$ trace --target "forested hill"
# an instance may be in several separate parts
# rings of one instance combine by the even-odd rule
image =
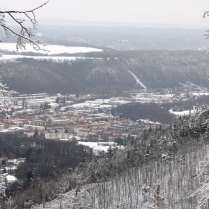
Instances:
[[[207,155],[209,146],[209,109],[205,108],[193,115],[180,117],[174,124],[164,129],[160,128],[154,131],[145,131],[141,138],[132,138],[125,149],[109,149],[107,153],[99,157],[91,156],[85,160],[75,169],[74,174],[65,174],[56,184],[62,185],[63,191],[69,191],[60,197],[48,203],[44,203],[45,207],[54,208],[58,208],[62,205],[76,206],[94,208],[123,208],[138,209],[155,208],[156,204],[161,208],[166,209],[177,209],[181,208],[194,209],[203,202],[208,200],[208,187],[207,180],[209,172]],[[52,185],[46,182],[44,194],[49,200],[51,195]],[[77,179],[77,185],[74,190],[69,189],[69,184],[66,183],[72,178]],[[19,196],[14,197],[18,200],[23,197],[26,199],[31,198],[26,193]],[[43,205],[39,196],[40,205],[34,208],[41,208]]]
[[[2,81],[8,85],[10,89],[16,90],[21,93],[32,93],[43,92],[54,93],[58,92],[63,93],[108,93],[117,94],[125,90],[136,88],[157,88],[178,87],[182,83],[189,81],[201,86],[209,87],[209,56],[206,52],[198,51],[131,51],[127,52],[108,51],[101,53],[93,53],[87,54],[82,59],[78,59],[74,61],[70,61],[58,62],[50,60],[39,60],[24,58],[24,59],[0,61],[0,74]]]

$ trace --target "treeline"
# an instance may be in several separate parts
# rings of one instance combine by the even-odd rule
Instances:
[[[26,58],[25,59],[21,59],[17,62],[0,63],[0,74],[4,83],[7,83],[8,87],[22,93],[35,93],[39,92],[56,93],[58,92],[63,93],[83,94],[87,93],[116,95],[122,93],[124,89],[129,90],[132,88],[132,84],[134,80],[123,66],[116,60],[114,58],[110,59],[78,59],[74,61],[57,62],[50,60],[38,60]]]
[[[155,122],[159,122],[165,124],[169,124],[174,121],[175,117],[174,115],[170,114],[168,110],[162,107],[165,106],[161,104],[149,103],[145,104],[139,103],[130,103],[132,104],[127,104],[119,106],[111,110],[113,115],[117,115],[119,114],[121,118],[128,118],[134,121],[141,119],[148,119]]]
[[[125,59],[124,57],[118,60],[130,69],[142,82],[146,87],[151,88],[170,88],[179,87],[181,83],[185,83],[189,81],[200,86],[209,87],[209,85],[206,78],[203,78],[208,74],[207,67],[205,67],[209,65],[208,57],[205,52],[197,51],[193,51],[187,50],[189,51],[141,51],[127,52]]]
[[[163,159],[156,161],[150,160],[143,164],[143,165],[125,169],[123,173],[117,173],[108,180],[96,184],[92,184],[83,186],[82,191],[78,192],[76,200],[76,204],[82,208],[89,204],[92,208],[117,208],[124,209],[122,208],[139,209],[155,208],[164,209],[177,209],[182,208],[193,209],[198,208],[207,209],[207,205],[202,203],[208,202],[208,198],[207,194],[208,190],[208,183],[205,184],[204,180],[207,180],[208,175],[204,173],[203,176],[198,176],[197,170],[200,162],[203,161],[208,149],[208,145],[203,144],[198,146],[194,151],[183,153],[179,152],[170,159]],[[74,198],[72,198],[73,193],[68,192],[61,201],[58,197],[56,200],[50,202],[45,206],[54,209],[59,205],[69,204],[73,202]],[[198,195],[193,195],[200,186],[203,190],[196,194]],[[206,195],[201,196],[201,192]],[[41,207],[35,207],[36,209]]]
[[[134,73],[147,88],[171,88],[180,87],[180,83],[185,83],[189,81],[200,86],[209,87],[207,77],[209,76],[207,71],[209,64],[207,54],[199,51],[176,51],[172,52],[168,51],[132,51],[128,52],[106,51],[102,53],[90,53],[85,55],[84,59],[79,59],[72,61],[57,62],[52,60],[37,60],[30,58],[18,59],[18,61],[9,61],[0,63],[0,74],[2,79],[10,88],[22,93],[35,93],[39,92],[58,93],[76,93],[83,94],[87,93],[116,95],[121,94],[124,90],[128,90],[141,87],[135,80],[130,72]]]
[[[174,108],[178,108],[184,110],[192,110],[193,108],[200,109],[209,105],[209,96],[201,96],[195,99],[190,99],[185,101],[181,101],[172,103],[165,103],[161,104],[151,103],[144,103],[146,104],[141,103],[137,103],[125,104],[117,107],[111,110],[112,115],[118,115],[122,118],[125,118],[130,119],[134,121],[141,119],[148,119],[155,122],[159,122],[163,124],[169,124],[174,122],[176,117],[168,111]]]
[[[18,192],[23,192],[23,190],[27,189],[32,186],[37,184],[40,180],[44,180],[54,178],[64,172],[69,170],[73,170],[89,153],[86,152],[84,147],[77,144],[77,141],[70,141],[66,142],[62,141],[47,140],[43,138],[29,138],[22,135],[5,134],[0,136],[0,156],[5,156],[11,159],[22,158],[26,158],[26,162],[19,165],[16,170],[15,175],[18,179],[18,181],[9,187],[5,193],[9,195],[17,193],[17,190],[21,190]],[[87,152],[91,152],[90,150]]]
[[[209,142],[209,109],[205,108],[193,115],[180,117],[171,125],[165,129],[160,129],[153,131],[145,131],[141,138],[132,138],[125,150],[111,149],[99,159],[95,158],[86,161],[79,165],[79,169],[83,179],[90,179],[93,184],[84,186],[83,191],[77,199],[82,208],[87,201],[93,209],[101,206],[104,208],[128,208],[132,209],[159,208],[167,209],[169,208],[176,209],[183,208],[194,209],[200,201],[206,201],[201,198],[201,193],[193,194],[202,184],[203,191],[199,191],[204,195],[204,191],[208,191],[206,186],[203,183],[207,182],[208,173],[207,162],[203,161],[206,167],[203,171],[198,170],[198,166],[207,154]],[[53,201],[47,205],[53,207]],[[201,208],[208,208],[204,204]],[[65,199],[66,202],[70,202],[70,199]],[[196,198],[200,194],[200,199]],[[201,171],[203,175],[200,176]]]
[[[182,109],[185,110],[192,110],[193,108],[193,107],[201,109],[201,108],[209,105],[209,96],[203,95],[205,96],[201,96],[195,99],[190,99],[185,101],[181,101],[172,103],[165,103],[161,105],[161,106],[167,110],[169,110],[173,108],[173,107],[177,107]]]
[[[16,193],[12,195],[13,196],[8,195],[8,198],[0,199],[0,204],[2,209],[7,209],[13,207],[17,208],[18,209],[27,209],[32,208],[33,205],[38,204],[42,204],[43,208],[45,207],[46,202],[51,201],[58,197],[62,197],[63,193],[73,190],[72,189],[77,187],[77,178],[73,170],[69,170],[64,172],[63,172],[53,177],[45,179],[41,179],[37,182],[32,184],[28,189],[16,191]],[[14,186],[10,187],[10,191],[15,190]]]
[[[156,204],[156,200],[163,204],[161,208],[189,208],[193,209],[197,205],[197,201],[196,197],[188,198],[201,184],[207,178],[199,177],[196,168],[207,153],[207,149],[209,142],[209,126],[208,122],[209,116],[209,109],[206,108],[200,111],[193,116],[190,115],[181,117],[172,125],[165,129],[160,129],[156,131],[145,131],[142,137],[138,139],[132,139],[125,150],[111,149],[99,159],[94,157],[82,162],[77,169],[83,180],[84,184],[89,183],[98,183],[90,185],[90,189],[86,186],[87,191],[85,197],[82,195],[78,201],[81,205],[87,201],[94,208],[99,207],[98,204],[106,208],[113,208],[115,204],[119,204],[121,209],[123,204],[127,208],[146,208],[150,205]],[[111,191],[115,191],[113,195],[115,199],[111,198]],[[155,196],[158,190],[158,198]]]
[[[123,173],[125,171],[134,167],[139,167],[149,162],[162,160],[167,161],[171,160],[178,156],[176,155],[182,156],[187,153],[189,153],[200,148],[204,145],[209,144],[209,126],[205,123],[209,117],[209,110],[202,111],[204,112],[199,113],[194,116],[185,116],[181,117],[174,123],[168,127],[164,129],[160,129],[153,131],[150,129],[144,131],[143,135],[139,138],[132,138],[127,146],[125,150],[115,149],[109,149],[101,158],[93,157],[89,158],[85,161],[82,161],[77,169],[80,170],[83,175],[83,178],[90,180],[87,182],[99,182],[104,181],[113,177],[117,174]]]

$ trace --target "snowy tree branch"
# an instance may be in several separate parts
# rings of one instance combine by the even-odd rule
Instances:
[[[203,18],[207,18],[205,17],[209,16],[209,11],[204,11]],[[207,30],[205,36],[208,40],[209,37],[209,30]]]
[[[49,1],[48,1],[33,9],[24,11],[18,11],[10,10],[0,11],[0,25],[4,30],[7,37],[10,38],[14,34],[17,38],[16,46],[17,50],[23,48],[25,49],[26,45],[26,43],[30,43],[36,51],[37,50],[44,50],[39,46],[40,42],[39,40],[34,39],[35,35],[34,31],[35,31],[38,24],[35,14],[35,11],[46,5]],[[6,20],[7,16],[11,18],[15,24],[19,26],[20,30],[18,33],[7,24]],[[30,27],[26,26],[24,22],[29,21],[32,26]],[[16,15],[22,16],[22,18],[17,17]]]

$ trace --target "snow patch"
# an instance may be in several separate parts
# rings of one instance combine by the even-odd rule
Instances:
[[[148,119],[140,119],[140,121],[145,123],[148,124],[156,124],[160,125],[162,123],[152,121]]]
[[[139,79],[134,73],[129,70],[129,72],[133,77],[138,84],[145,89],[146,92],[147,88]]]
[[[102,49],[87,47],[71,47],[60,45],[49,45],[43,46],[45,45],[40,45],[40,47],[47,51],[39,50],[41,51],[36,51],[30,44],[26,44],[26,49],[19,49],[18,52],[30,52],[46,54],[50,55],[55,54],[59,54],[66,53],[70,54],[79,53],[98,52],[102,52],[103,51]],[[3,50],[11,52],[16,52],[16,43],[1,43],[0,46],[0,50]]]
[[[191,110],[177,111],[173,111],[172,109],[168,111],[170,112],[170,113],[178,116],[182,116],[192,114],[196,112],[198,110],[193,110],[195,109]]]
[[[103,152],[101,151],[107,152],[110,147],[116,147],[117,144],[114,142],[107,142],[103,143],[99,142],[85,142],[79,141],[78,144],[89,147],[92,149],[93,149],[93,153],[95,154],[99,154],[99,152]]]

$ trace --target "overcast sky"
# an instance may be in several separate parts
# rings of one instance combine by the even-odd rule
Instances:
[[[94,21],[111,22],[132,23],[136,23],[140,28],[140,24],[157,24],[171,26],[176,25],[176,27],[186,26],[199,27],[209,27],[209,17],[204,19],[202,17],[205,10],[209,9],[209,0],[50,0],[47,5],[36,12],[38,19],[58,19],[75,20]],[[23,10],[32,8],[44,2],[44,0],[0,0],[2,6],[0,10],[7,9],[12,9]]]

